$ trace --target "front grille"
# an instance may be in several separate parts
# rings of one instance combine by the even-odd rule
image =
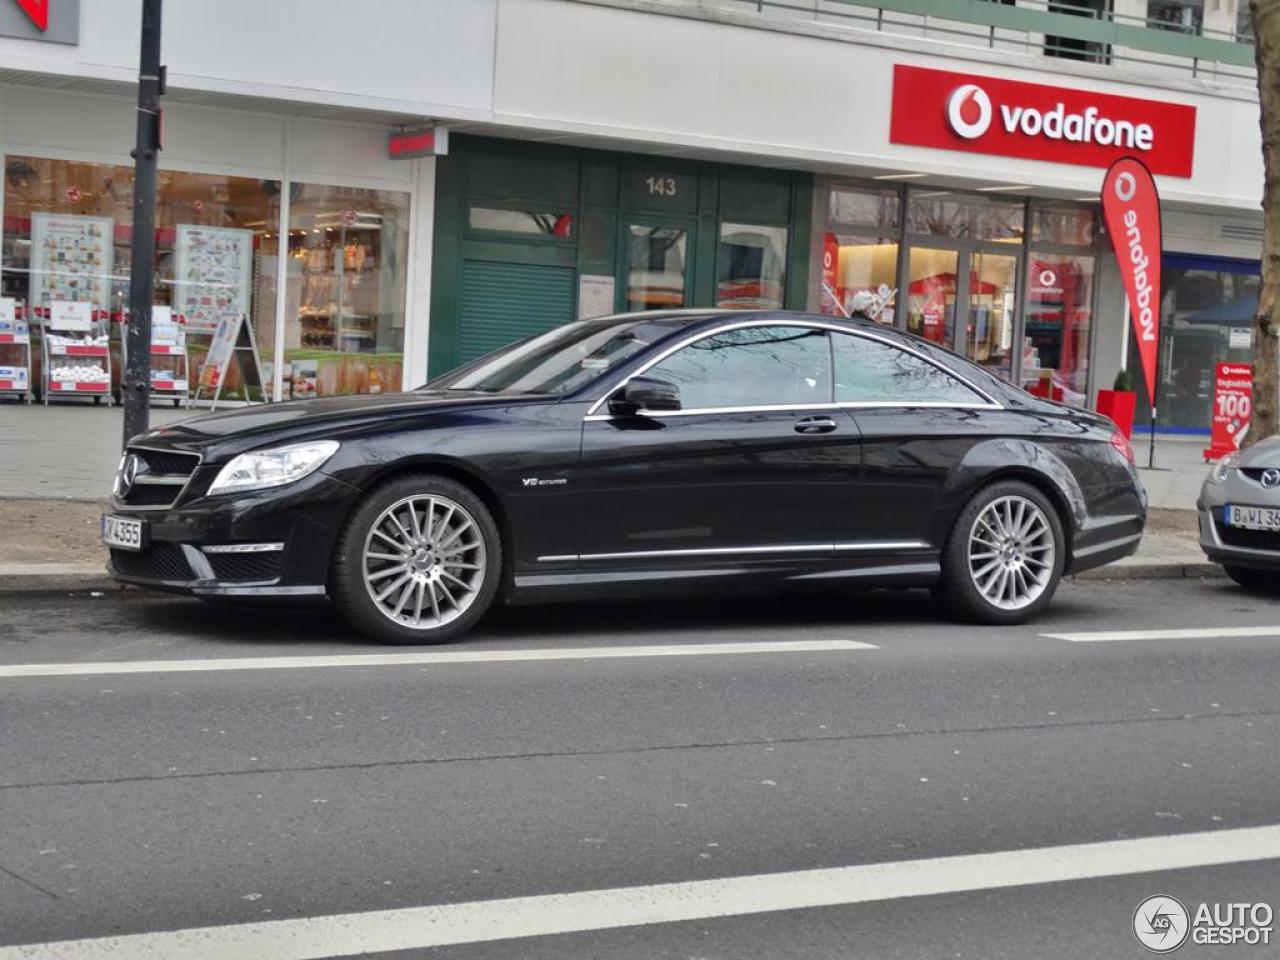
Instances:
[[[1247,467],[1243,468],[1239,468],[1240,473],[1248,479],[1264,487],[1262,480],[1263,474],[1267,472],[1269,468]]]
[[[110,553],[112,566],[120,575],[152,580],[187,582],[194,578],[180,545],[166,542],[155,542],[146,551],[136,552],[112,549]]]
[[[207,553],[206,557],[210,564],[218,581],[237,582],[271,581],[279,578],[283,553],[277,550],[252,553]]]
[[[199,457],[193,454],[170,451],[160,451],[141,448],[130,448],[127,453],[137,457],[139,461],[135,482],[122,500],[125,505],[136,507],[165,507],[174,503],[199,464]],[[160,483],[148,482],[162,478],[170,482]]]
[[[174,501],[178,493],[182,488],[176,485],[137,483],[129,492],[124,501],[129,506],[166,506]]]
[[[1280,532],[1253,530],[1244,529],[1223,524],[1220,519],[1215,518],[1214,523],[1219,538],[1224,545],[1248,549],[1269,550],[1280,550]]]
[[[159,474],[189,476],[195,469],[200,459],[196,455],[169,451],[159,451],[141,448],[132,448],[129,452],[136,453],[142,460],[149,474]]]

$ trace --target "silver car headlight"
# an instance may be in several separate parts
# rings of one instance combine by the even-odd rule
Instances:
[[[280,486],[294,482],[314,472],[335,454],[341,444],[331,439],[293,444],[239,455],[223,467],[208,490],[209,495],[245,491]]]
[[[1232,453],[1224,456],[1216,462],[1209,476],[1209,482],[1214,483],[1221,483],[1226,479],[1228,472],[1239,462],[1241,454],[1237,453]]]

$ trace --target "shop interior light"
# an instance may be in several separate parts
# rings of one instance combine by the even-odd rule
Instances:
[[[1023,191],[1031,189],[1031,185],[1027,184],[1014,184],[1012,185],[1006,185],[983,187],[977,188],[978,192],[994,192],[1017,191]]]
[[[897,173],[893,174],[876,175],[872,179],[885,181],[888,180],[898,180],[917,179],[927,177],[928,173]]]

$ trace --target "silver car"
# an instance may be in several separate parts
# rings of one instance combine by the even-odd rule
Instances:
[[[1218,461],[1203,485],[1198,502],[1201,547],[1210,559],[1223,565],[1227,574],[1240,585],[1254,589],[1280,592],[1280,436],[1272,436],[1239,453],[1231,454]]]

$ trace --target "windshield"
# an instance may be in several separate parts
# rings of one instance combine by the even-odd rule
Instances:
[[[649,346],[637,333],[643,322],[632,318],[622,320],[615,318],[574,322],[512,345],[427,385],[426,389],[522,394],[564,394],[584,386]]]

